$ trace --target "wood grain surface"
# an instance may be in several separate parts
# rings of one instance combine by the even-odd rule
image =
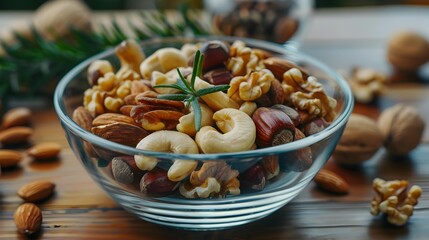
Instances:
[[[35,162],[27,156],[18,169],[2,172],[0,179],[0,239],[26,239],[17,232],[13,219],[13,212],[23,201],[15,194],[18,188],[29,181],[41,179],[53,180],[57,186],[55,195],[48,200],[39,204],[43,212],[43,221],[42,230],[36,239],[219,239],[249,240],[254,239],[414,239],[428,239],[429,203],[429,131],[427,127],[421,145],[405,158],[395,159],[382,150],[359,168],[349,169],[341,167],[331,160],[326,164],[326,168],[333,170],[349,182],[351,189],[349,195],[335,195],[320,190],[312,183],[290,203],[268,217],[249,224],[221,231],[195,232],[163,227],[141,220],[121,208],[101,190],[89,176],[68,146],[64,133],[52,107],[34,111],[33,125],[35,133],[31,140],[31,144],[48,141],[58,142],[64,147],[58,160],[46,162]],[[371,183],[375,177],[389,179],[404,179],[421,186],[424,192],[409,223],[401,228],[389,225],[383,217],[373,217],[369,212],[372,193]],[[424,83],[404,83],[390,86],[375,105],[356,105],[354,111],[376,119],[383,109],[399,102],[404,102],[418,108],[427,123],[429,123],[429,86]],[[358,51],[354,48],[348,48],[348,40],[338,41],[331,45],[325,43],[323,47],[315,39],[319,37],[310,34],[309,41],[304,44],[304,51],[317,55],[333,67],[341,68],[354,66],[360,62],[365,63],[367,59],[371,59],[374,68],[388,71],[385,61],[378,55],[380,51]],[[345,14],[339,10],[329,12],[332,18],[341,16],[348,21],[358,21],[354,18],[350,19],[350,15],[357,16],[356,12]],[[315,13],[313,21],[319,16],[322,21],[316,24],[332,23],[327,12]],[[341,55],[356,54],[352,59],[346,59],[337,66],[338,49],[342,49]],[[383,49],[385,39],[378,39],[378,44],[374,48],[374,39],[367,41],[372,48]],[[359,48],[365,49],[365,39],[360,39]],[[29,146],[19,146],[23,152]],[[371,10],[367,10],[366,14],[376,14]],[[382,21],[381,16],[373,21]],[[413,14],[411,10],[407,10],[409,15]],[[374,62],[374,57],[380,59]]]

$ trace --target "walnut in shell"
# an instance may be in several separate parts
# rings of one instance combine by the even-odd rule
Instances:
[[[396,70],[403,71],[416,71],[420,66],[429,61],[429,43],[424,36],[420,34],[415,32],[403,31],[404,32],[399,32],[392,36],[388,44],[388,52],[387,56],[389,61]]]
[[[383,143],[383,138],[381,133],[377,126],[375,120],[360,114],[351,114],[342,136],[333,154],[334,158],[338,163],[346,165],[352,165],[359,164],[371,158],[379,149]]]
[[[425,123],[416,108],[402,104],[398,104],[383,111],[378,120],[377,124],[383,136],[386,149],[393,155],[405,155],[418,146],[421,140],[425,126]]]

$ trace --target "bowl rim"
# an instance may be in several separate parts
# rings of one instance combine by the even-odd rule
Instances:
[[[181,43],[212,40],[221,40],[231,42],[237,40],[241,40],[250,45],[256,45],[264,49],[301,59],[310,64],[315,66],[333,78],[339,86],[344,95],[345,104],[344,109],[339,115],[327,128],[320,132],[290,143],[281,145],[258,149],[239,152],[200,154],[185,154],[162,152],[158,152],[143,150],[113,142],[91,133],[81,127],[76,123],[72,119],[66,112],[63,100],[61,96],[65,91],[67,86],[76,76],[87,68],[91,62],[98,59],[102,59],[114,54],[114,47],[108,49],[85,60],[70,70],[58,83],[54,93],[53,101],[55,110],[60,120],[63,124],[63,128],[67,128],[76,135],[89,142],[104,148],[130,155],[143,155],[160,158],[177,159],[204,160],[229,159],[234,158],[239,159],[280,154],[309,146],[326,138],[333,134],[346,124],[349,116],[352,112],[354,104],[353,96],[350,88],[347,82],[342,76],[322,62],[304,53],[292,50],[283,45],[262,40],[237,37],[221,36],[199,36],[195,37],[178,37],[154,38],[142,41],[138,44],[165,44],[183,42]]]

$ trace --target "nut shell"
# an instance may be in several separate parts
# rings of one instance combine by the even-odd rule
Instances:
[[[429,44],[425,37],[415,32],[411,32],[406,31],[402,32],[399,32],[392,36],[388,44],[388,59],[391,64],[398,70],[403,71],[414,71],[418,69],[421,65],[429,61]]]
[[[363,115],[357,114],[351,114],[342,136],[335,150],[333,155],[336,161],[341,164],[350,165],[359,164],[371,158],[383,144],[383,137],[374,120]]]
[[[425,123],[419,114],[416,108],[402,104],[398,104],[383,111],[378,120],[377,124],[383,136],[386,149],[393,155],[405,155],[418,146],[422,138],[425,126]]]

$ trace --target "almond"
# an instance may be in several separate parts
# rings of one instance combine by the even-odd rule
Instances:
[[[86,110],[83,106],[79,106],[81,107],[76,108],[73,113],[72,118],[78,125],[88,131],[90,131],[92,126],[93,117],[88,110]]]
[[[106,113],[98,116],[93,120],[92,125],[94,127],[98,126],[107,125],[113,123],[119,122],[124,123],[135,125],[137,125],[133,118],[130,117],[122,114],[114,113]]]
[[[349,186],[347,182],[341,177],[333,172],[325,169],[321,169],[314,179],[315,183],[321,188],[330,192],[344,194],[349,192]]]
[[[35,145],[29,149],[27,151],[29,155],[38,160],[56,158],[60,152],[61,150],[61,145],[57,143],[53,142],[46,142],[44,143],[40,143]]]
[[[11,127],[1,131],[0,134],[0,142],[5,145],[9,145],[22,143],[27,142],[29,138],[33,133],[33,129],[26,127],[16,126],[18,127]]]
[[[21,153],[17,151],[13,150],[0,150],[0,166],[4,168],[13,167],[15,166],[21,161],[23,157]]]
[[[294,63],[285,59],[280,58],[276,57],[271,57],[264,60],[263,61],[264,64],[266,68],[272,72],[276,79],[280,80],[278,81],[283,81],[283,73],[293,68],[297,68],[298,69],[302,72],[304,80],[305,79],[307,79],[309,75],[305,70]]]
[[[14,108],[5,113],[1,127],[3,129],[15,126],[20,126],[25,125],[29,123],[31,119],[31,110],[27,108],[23,107],[18,107],[20,108]]]
[[[14,217],[15,224],[17,227],[19,232],[26,235],[31,235],[39,231],[41,227],[42,221],[43,221],[42,212],[39,207],[38,208],[35,204],[29,203],[25,203],[21,205],[15,210]]]
[[[48,198],[50,196],[51,196],[55,188],[55,184],[49,181],[34,181],[23,186],[18,190],[17,194],[24,200],[28,202],[38,202]]]
[[[95,134],[105,139],[118,143],[129,146],[135,147],[141,139],[150,134],[142,128],[134,125],[120,122],[116,122],[118,123],[114,123],[106,125],[94,127],[90,130]]]

